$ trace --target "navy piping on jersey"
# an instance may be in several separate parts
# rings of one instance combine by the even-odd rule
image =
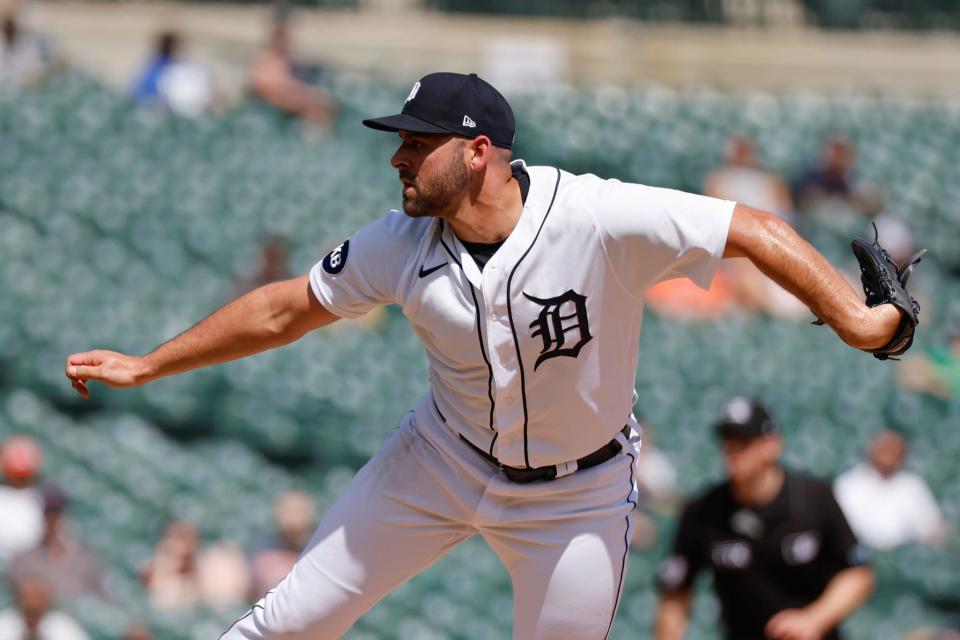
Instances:
[[[494,431],[494,415],[495,403],[492,392],[493,374],[492,367],[487,356],[485,351],[484,340],[481,328],[481,319],[479,305],[473,285],[467,280],[475,306],[475,314],[477,326],[477,331],[479,344],[482,356],[488,370],[488,397],[490,401],[489,428]],[[443,221],[440,219],[440,243],[462,271],[462,265],[442,238],[443,228]]]
[[[236,626],[240,622],[249,616],[258,608],[265,611],[264,606],[258,602],[257,602],[242,616],[238,619],[228,628],[223,632],[219,638],[220,640]],[[274,588],[269,590],[262,599],[265,600],[267,596],[272,594],[277,590]]]
[[[474,288],[470,283],[470,289],[475,305],[478,337],[482,356],[488,369],[488,397],[490,401],[489,428],[494,431],[494,411],[495,403],[492,392],[493,375],[492,368],[485,352],[485,348],[483,342],[483,335],[480,327],[481,321],[479,306]]]
[[[435,399],[436,398],[433,398],[433,402],[435,409],[443,422],[445,423],[447,422],[445,417],[439,408],[439,407]]]
[[[440,243],[458,267],[462,268],[462,264],[459,259],[452,251],[446,243],[443,238],[444,223],[443,220],[439,220],[439,227],[440,231],[439,238]]]
[[[549,205],[535,237],[528,248],[520,257],[512,269],[507,281],[507,307],[509,320],[516,350],[521,380],[521,391],[524,420],[523,430],[524,442],[524,459],[526,467],[530,467],[528,444],[528,409],[525,388],[525,377],[519,341],[512,314],[511,293],[511,283],[518,267],[534,246],[552,209],[558,190],[561,177],[560,169],[557,169],[557,178],[553,194]]]
[[[496,441],[499,434],[500,433],[496,432],[491,442],[490,447],[488,452],[491,456],[495,457],[493,452]]]
[[[619,603],[623,585],[626,565],[629,549],[630,514],[633,510],[626,515],[626,528],[624,536],[624,544],[625,548],[621,564],[620,579],[611,617],[605,637],[605,640],[609,637]],[[630,467],[629,492],[628,496],[632,494],[634,483],[634,477],[635,457],[633,453],[627,453],[631,460]],[[633,509],[637,509],[637,502],[628,498],[628,502],[633,505]]]

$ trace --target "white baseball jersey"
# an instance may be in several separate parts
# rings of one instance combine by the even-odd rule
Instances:
[[[420,402],[419,413],[434,402],[447,427],[510,466],[537,467],[574,461],[606,445],[628,420],[632,409],[644,291],[657,282],[684,275],[703,287],[708,286],[725,246],[734,203],[672,190],[601,179],[593,175],[574,175],[552,167],[526,167],[531,183],[518,224],[482,271],[445,221],[433,217],[413,218],[394,210],[359,231],[312,268],[310,278],[314,295],[329,310],[340,317],[355,318],[382,304],[399,304],[428,352],[432,402]]]

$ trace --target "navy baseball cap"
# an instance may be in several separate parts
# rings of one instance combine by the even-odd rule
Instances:
[[[471,138],[481,135],[487,135],[495,146],[511,149],[515,133],[515,118],[512,110],[506,99],[491,85],[473,73],[467,75],[448,72],[438,72],[425,76],[415,83],[406,100],[400,114],[362,120],[364,125],[377,130],[395,132],[402,130],[422,134],[453,134]]]
[[[741,396],[734,396],[727,401],[721,421],[715,425],[716,434],[722,439],[750,439],[777,434],[779,430],[766,408],[757,400]]]

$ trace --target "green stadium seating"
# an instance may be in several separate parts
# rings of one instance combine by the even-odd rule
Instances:
[[[114,638],[130,619],[148,619],[160,638],[216,637],[234,611],[164,617],[149,610],[136,577],[168,517],[190,517],[206,535],[249,543],[270,529],[270,499],[285,488],[306,485],[325,508],[427,387],[426,362],[399,309],[389,309],[370,328],[347,322],[307,337],[296,346],[121,393],[94,386],[92,400],[80,403],[62,377],[65,354],[92,346],[141,352],[189,326],[232,296],[236,276],[248,271],[265,232],[291,238],[294,271],[303,272],[331,247],[396,204],[396,177],[386,162],[396,139],[370,134],[358,125],[359,116],[395,110],[404,90],[346,75],[332,78],[343,118],[321,143],[306,142],[291,123],[254,104],[192,121],[140,110],[83,75],[67,75],[34,92],[0,95],[0,285],[5,301],[0,307],[0,436],[24,430],[43,444],[50,479],[69,489],[77,531],[107,563],[116,603],[71,603],[70,608],[97,638]],[[931,254],[914,280],[926,297],[917,350],[942,339],[941,322],[960,317],[958,278],[960,230],[957,107],[946,99],[910,100],[879,94],[787,92],[734,94],[707,87],[676,89],[643,83],[632,87],[552,87],[512,98],[520,125],[516,153],[531,162],[657,185],[697,190],[732,132],[746,131],[756,137],[764,162],[789,177],[798,175],[828,132],[843,131],[857,143],[862,178],[886,187],[890,210],[904,216]],[[683,492],[692,493],[721,475],[710,427],[729,393],[750,393],[763,397],[785,429],[788,464],[830,477],[858,460],[870,431],[888,421],[910,431],[914,463],[927,477],[955,529],[960,526],[960,486],[951,457],[960,448],[959,405],[898,390],[893,369],[845,348],[825,329],[758,318],[732,318],[708,325],[669,321],[648,314],[642,339],[638,410],[655,426],[657,445],[673,457]],[[512,619],[509,577],[481,540],[472,540],[378,605],[349,633],[348,638],[508,638]],[[915,624],[942,619],[928,599],[955,589],[956,562],[908,548],[877,560],[884,588],[849,624],[850,638],[895,637]],[[634,553],[613,638],[647,637],[655,609],[653,575],[667,540],[645,553]],[[864,220],[810,220],[805,233],[830,259],[850,268],[848,236],[866,233]],[[698,596],[690,638],[716,638],[716,603],[705,592]],[[669,534],[671,521],[657,522]]]

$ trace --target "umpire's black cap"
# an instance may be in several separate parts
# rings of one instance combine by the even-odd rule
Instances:
[[[721,421],[714,426],[718,436],[723,439],[749,439],[777,434],[779,430],[766,408],[760,402],[755,399],[742,396],[734,396],[727,401]]]
[[[487,135],[495,146],[511,149],[515,133],[515,118],[512,110],[506,99],[491,85],[473,73],[468,75],[448,72],[438,72],[422,77],[413,87],[407,98],[400,114],[362,120],[365,126],[378,130],[396,132],[401,130],[424,134],[453,134],[471,138],[481,135]]]

